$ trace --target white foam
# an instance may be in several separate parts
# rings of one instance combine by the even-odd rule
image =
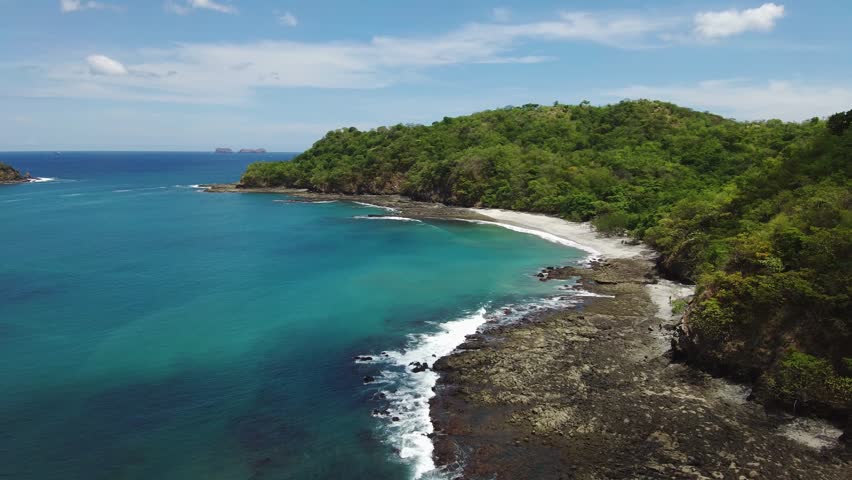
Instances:
[[[273,202],[280,203],[286,203],[309,204],[325,204],[336,203],[338,200],[324,200],[320,201],[304,200],[295,200],[291,199],[287,200],[282,200],[273,200]]]
[[[354,216],[353,218],[357,219],[376,220],[384,220],[401,221],[422,223],[421,220],[411,218],[395,216]]]
[[[520,306],[510,305],[499,308],[490,313],[483,307],[460,318],[440,324],[437,332],[425,334],[410,334],[406,349],[399,351],[390,351],[383,355],[369,355],[374,359],[369,361],[356,360],[356,363],[384,364],[388,366],[377,379],[377,383],[390,385],[391,389],[382,391],[388,403],[389,417],[396,417],[400,420],[387,423],[387,440],[397,449],[400,458],[410,463],[414,468],[413,479],[447,479],[447,472],[437,469],[432,457],[434,446],[428,435],[435,431],[431,421],[429,401],[435,394],[433,390],[439,377],[432,369],[417,373],[411,372],[410,362],[425,362],[432,366],[436,360],[450,354],[465,341],[465,337],[475,333],[488,321],[512,322],[532,312],[569,306],[581,302],[576,298],[583,292],[577,291],[563,295],[546,298]]]
[[[29,182],[34,183],[40,183],[49,182],[57,180],[57,178],[53,177],[34,177],[29,180]]]
[[[356,201],[351,202],[353,203],[367,207],[381,209],[386,210],[392,212],[398,212],[399,210],[395,208],[383,206],[376,205],[364,202]]]
[[[130,192],[133,190],[131,189],[117,189],[119,190],[114,190],[111,192],[116,193],[121,193]]]
[[[198,189],[205,188],[198,184],[191,184],[189,185],[174,185],[174,188],[183,188],[194,189]],[[160,188],[166,188],[164,187],[157,187]]]
[[[431,334],[411,335],[408,349],[398,352],[388,352],[387,361],[399,368],[383,372],[383,378],[397,385],[395,392],[385,392],[386,397],[390,402],[391,415],[399,418],[398,422],[391,422],[388,426],[390,438],[398,449],[400,458],[411,462],[414,468],[414,479],[421,479],[436,468],[432,458],[433,446],[431,439],[426,436],[434,431],[431,420],[428,400],[434,396],[432,389],[438,380],[438,374],[430,370],[418,373],[409,372],[409,362],[426,362],[432,365],[436,359],[449,354],[464,341],[465,337],[476,332],[478,328],[486,322],[485,307],[461,318],[441,324],[439,331]]]

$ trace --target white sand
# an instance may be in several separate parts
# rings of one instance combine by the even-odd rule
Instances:
[[[587,248],[583,249],[605,258],[629,258],[634,257],[653,258],[653,252],[644,245],[629,245],[625,243],[628,239],[621,237],[608,237],[597,234],[591,224],[570,222],[559,218],[542,215],[495,209],[472,209],[477,213],[492,218],[496,223],[515,226],[551,234],[576,243]]]
[[[494,209],[472,209],[477,213],[492,218],[496,224],[519,231],[537,235],[548,240],[555,241],[548,236],[554,236],[565,241],[568,245],[573,244],[599,258],[642,258],[650,261],[656,257],[656,253],[644,244],[630,245],[624,237],[611,237],[599,235],[590,223],[578,223],[544,215]],[[671,304],[674,300],[690,296],[695,292],[693,287],[662,279],[656,284],[647,285],[648,293],[658,309],[657,317],[667,322],[675,320]]]

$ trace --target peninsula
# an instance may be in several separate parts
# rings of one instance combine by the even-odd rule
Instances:
[[[32,177],[27,173],[23,175],[18,171],[12,167],[4,163],[0,162],[0,184],[26,183],[32,180]]]
[[[726,377],[747,386],[741,396],[775,411],[824,417],[845,431],[841,443],[852,435],[852,324],[849,287],[852,283],[852,180],[852,112],[795,123],[777,121],[740,122],[662,102],[642,100],[600,107],[585,104],[509,107],[423,125],[398,125],[367,131],[349,128],[332,131],[292,161],[252,163],[236,186],[217,188],[244,192],[304,189],[307,195],[401,195],[417,201],[543,214],[574,222],[589,222],[599,236],[629,236],[656,252],[636,260],[606,260],[589,271],[565,270],[593,292],[616,297],[615,302],[591,299],[583,312],[530,315],[523,323],[484,332],[435,365],[441,376],[432,412],[436,427],[436,457],[443,465],[466,464],[465,477],[487,478],[498,470],[548,478],[567,465],[543,462],[545,472],[510,470],[529,455],[566,459],[596,470],[614,448],[656,452],[643,464],[628,455],[611,467],[628,476],[717,475],[783,472],[782,451],[800,460],[803,471],[821,468],[820,459],[790,445],[771,453],[773,421],[747,406],[727,408],[706,373]],[[673,318],[637,286],[663,283],[662,277],[694,287],[694,295],[667,299]],[[689,422],[674,413],[664,422],[661,413],[627,408],[648,403],[653,398],[669,398],[670,406],[709,423]],[[824,478],[841,478],[848,467],[848,452],[825,463]],[[745,457],[781,460],[779,467],[744,468]],[[722,462],[712,454],[720,451],[740,467],[724,474],[717,471]],[[682,430],[705,429],[710,436],[683,443]],[[733,436],[708,430],[727,423],[739,425]],[[688,368],[666,369],[670,362],[685,362]],[[458,455],[479,451],[476,461]],[[692,378],[706,387],[688,387]]]

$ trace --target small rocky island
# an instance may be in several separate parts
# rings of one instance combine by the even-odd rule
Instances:
[[[250,148],[243,148],[236,153],[247,154],[245,153],[252,154],[263,154],[267,153],[267,150],[263,148],[258,148],[254,149]],[[219,147],[215,149],[215,153],[229,154],[235,153],[233,149],[226,147]]]
[[[4,163],[0,162],[0,184],[9,184],[30,182],[33,179],[29,173],[22,174],[14,168]]]

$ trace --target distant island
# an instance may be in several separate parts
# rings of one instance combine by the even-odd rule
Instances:
[[[261,154],[267,153],[267,150],[263,148],[251,149],[249,148],[239,149],[238,153]],[[230,148],[224,147],[220,147],[215,149],[215,153],[227,154],[231,154],[235,152]]]
[[[25,183],[31,181],[33,177],[28,173],[22,174],[14,168],[4,163],[0,162],[0,184],[4,184]]]

